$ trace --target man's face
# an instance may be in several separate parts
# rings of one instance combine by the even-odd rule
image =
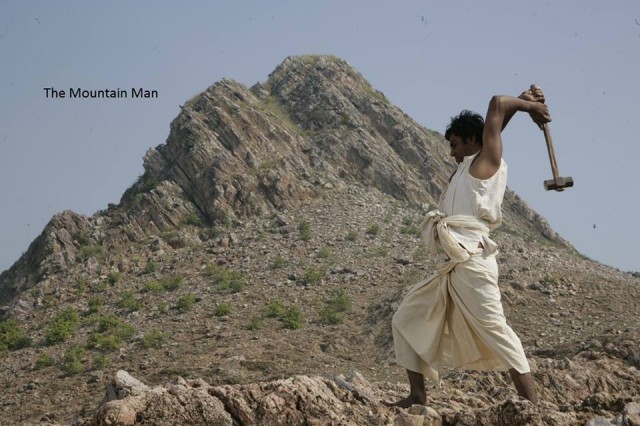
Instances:
[[[451,151],[450,155],[455,158],[457,162],[461,162],[465,155],[464,146],[465,144],[463,140],[460,136],[453,134],[449,135],[449,142]]]
[[[475,141],[475,137],[469,138],[467,140],[463,140],[460,136],[454,134],[450,134],[448,141],[449,141],[451,151],[450,155],[455,158],[458,163],[462,162],[464,157],[475,154],[478,150]]]

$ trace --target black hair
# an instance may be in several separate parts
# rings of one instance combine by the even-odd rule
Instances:
[[[467,110],[463,110],[459,115],[451,118],[451,122],[447,127],[445,133],[445,139],[449,140],[450,135],[454,134],[460,137],[465,141],[475,135],[477,143],[482,146],[483,142],[482,136],[484,125],[484,120],[482,116],[472,111]]]

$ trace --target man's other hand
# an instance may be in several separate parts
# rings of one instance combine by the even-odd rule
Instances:
[[[519,98],[526,101],[539,103],[544,104],[545,102],[545,98],[544,93],[541,88],[535,85],[531,85],[531,87],[520,95]],[[545,104],[545,108],[536,108],[536,112],[530,112],[530,116],[532,119],[538,126],[541,130],[544,123],[551,121],[551,118],[549,114],[548,109]]]

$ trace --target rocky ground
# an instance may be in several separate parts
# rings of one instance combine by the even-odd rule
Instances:
[[[20,305],[21,327],[34,342],[30,347],[6,353],[0,372],[4,390],[0,397],[2,416],[9,424],[66,423],[92,416],[116,371],[123,369],[151,386],[175,381],[178,375],[187,380],[202,380],[212,387],[287,379],[297,374],[332,378],[358,370],[378,400],[398,398],[406,391],[404,372],[394,365],[389,321],[406,287],[428,272],[431,263],[414,230],[423,213],[374,190],[354,187],[342,193],[326,188],[324,198],[296,210],[214,229],[187,225],[180,231],[180,244],[173,234],[151,237],[142,246],[122,245],[94,272],[91,260],[80,261],[33,294],[36,303]],[[579,424],[599,415],[612,420],[621,416],[629,403],[638,400],[640,387],[638,334],[640,279],[578,256],[569,249],[530,238],[498,233],[505,311],[531,358],[543,403],[535,409],[522,402],[511,402],[508,409],[533,418],[529,424]],[[491,424],[503,403],[516,395],[505,374],[482,374],[452,371],[445,379],[443,390],[431,386],[428,406],[434,409],[446,424],[476,424],[461,418],[486,418],[481,424]],[[94,343],[100,320],[112,313],[134,328],[133,335],[120,346]],[[79,313],[79,326],[63,343],[45,343],[54,318],[64,307]],[[381,406],[368,402],[363,412],[387,413]],[[157,288],[149,283],[165,283],[180,280],[175,289]],[[236,278],[220,279],[220,271],[237,272]],[[75,348],[80,348],[75,367],[69,365]],[[379,414],[382,424],[398,414]],[[544,416],[553,411],[554,423],[547,423]],[[192,294],[193,304],[179,302]],[[101,308],[90,307],[101,299]]]

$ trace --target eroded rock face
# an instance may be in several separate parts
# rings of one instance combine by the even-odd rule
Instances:
[[[112,214],[110,229],[106,233],[105,244],[112,245],[130,241],[139,241],[150,235],[156,235],[181,227],[186,218],[193,217],[200,219],[201,214],[193,203],[189,201],[180,187],[174,181],[162,181],[157,187],[146,193],[140,193],[139,200],[127,210]]]
[[[79,249],[84,244],[90,244],[90,240],[95,240],[94,227],[94,220],[70,211],[65,211],[54,216],[45,227],[42,233],[32,242],[27,251],[11,268],[0,275],[0,304],[8,302],[21,293],[29,289],[48,275],[63,271],[69,264],[74,263]]]
[[[191,381],[187,383],[184,379],[178,378],[175,383],[168,384],[163,387],[150,388],[124,371],[119,371],[109,387],[104,401],[93,420],[94,424],[105,425],[123,425],[146,424],[165,425],[190,424],[233,425],[233,419],[225,410],[223,404],[216,398],[208,394],[208,385],[200,380]]]
[[[376,395],[379,390],[356,371],[347,379],[341,376],[332,379],[316,376],[297,376],[277,381],[243,385],[213,387],[200,380],[186,380],[179,377],[173,382],[160,387],[150,388],[123,371],[119,371],[107,391],[107,396],[93,418],[79,423],[83,425],[128,425],[143,424],[166,425],[256,425],[273,426],[307,424],[312,425],[384,425],[388,424],[407,425],[442,426],[442,418],[433,408],[422,406],[413,406],[407,412],[388,408],[381,404]]]
[[[240,424],[245,425],[359,425],[490,426],[499,425],[562,426],[579,424],[602,425],[612,424],[629,426],[638,424],[639,403],[619,392],[625,379],[611,378],[609,391],[579,396],[574,387],[555,401],[551,394],[561,389],[548,390],[541,395],[543,399],[536,405],[513,396],[503,396],[508,384],[493,380],[492,389],[484,389],[493,378],[475,374],[466,378],[476,384],[476,392],[463,392],[456,390],[429,392],[426,406],[414,405],[408,409],[390,408],[381,402],[393,397],[396,391],[405,392],[407,387],[382,383],[370,384],[359,372],[352,372],[349,377],[296,376],[277,381],[237,385],[212,386],[200,379],[188,380],[178,377],[172,383],[152,388],[140,382],[123,371],[119,371],[107,390],[107,395],[93,418],[77,423],[84,425],[180,424],[185,425],[213,424],[226,425]],[[550,381],[550,386],[558,387],[557,378],[563,374],[557,367],[573,369],[576,376],[580,377],[581,366],[556,365],[552,364],[537,366],[535,374],[537,380]],[[598,377],[598,368],[592,368],[594,377]],[[490,390],[495,396],[488,396]]]
[[[224,79],[186,103],[178,117],[173,122],[166,144],[150,149],[144,159],[145,173],[137,185],[141,188],[148,182],[174,181],[204,220],[214,222],[294,208],[318,196],[324,188],[342,188],[356,182],[373,188],[414,205],[435,205],[446,183],[447,178],[455,167],[440,134],[423,128],[391,103],[345,61],[329,56],[288,57],[271,73],[267,81],[249,89],[236,81]],[[566,244],[543,219],[517,198],[507,196],[505,210],[506,220],[553,241]]]
[[[279,381],[244,385],[213,387],[201,380],[186,380],[179,377],[173,382],[160,387],[150,388],[123,371],[119,371],[108,389],[105,400],[92,420],[88,420],[82,424],[114,425],[155,424],[160,425],[187,424],[232,425],[237,424],[252,425],[323,424],[371,424],[368,420],[382,420],[386,416],[380,417],[367,404],[372,402],[364,396],[370,386],[361,376],[356,381],[332,380],[320,377],[297,376]]]

